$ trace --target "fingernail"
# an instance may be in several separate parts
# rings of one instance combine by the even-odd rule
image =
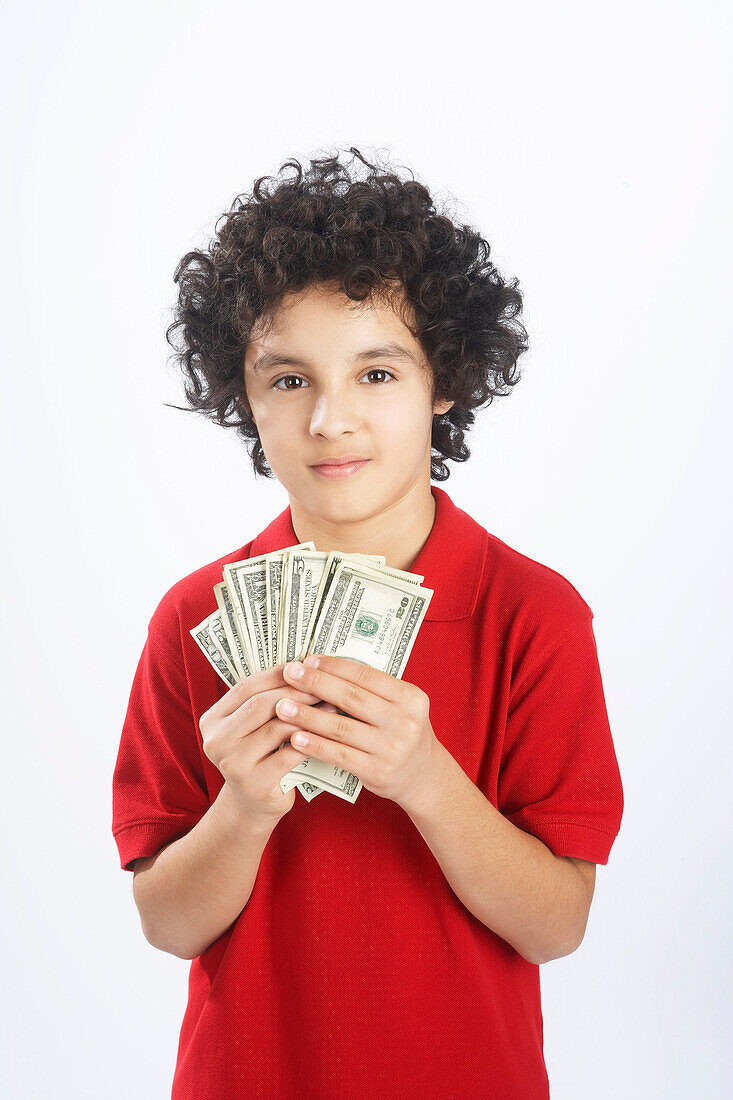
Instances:
[[[293,678],[301,678],[304,674],[304,666],[299,662],[293,662],[286,665],[284,670]]]
[[[280,701],[280,712],[287,716],[294,716],[297,712],[297,705],[290,700],[285,699]]]

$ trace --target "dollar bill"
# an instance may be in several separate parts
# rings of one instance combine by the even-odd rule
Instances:
[[[332,583],[315,624],[308,652],[349,657],[400,678],[406,664],[433,594],[431,590],[405,579],[398,571],[344,560],[337,566]]]
[[[214,669],[229,687],[257,670],[300,659],[313,652],[346,657],[401,678],[434,591],[422,586],[423,576],[387,566],[384,556],[339,552],[318,552],[311,541],[225,566],[222,581],[214,587],[217,608],[189,632]],[[311,756],[298,763],[280,782],[284,793],[296,786],[308,802],[324,791],[354,803],[363,785],[357,776]]]
[[[234,607],[226,583],[222,581],[214,586],[214,593],[221,616],[222,625],[228,642],[232,660],[235,665],[239,678],[251,675],[253,670],[252,663],[252,658],[245,641],[242,637],[238,628]]]

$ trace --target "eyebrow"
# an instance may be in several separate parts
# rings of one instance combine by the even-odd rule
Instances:
[[[418,361],[413,353],[398,343],[394,342],[389,342],[378,346],[360,351],[354,355],[352,362],[356,363],[378,358],[386,358],[399,359],[412,362],[416,365]],[[310,365],[307,360],[297,357],[274,352],[262,352],[255,361],[252,369],[255,374],[262,373],[283,365],[306,368]]]

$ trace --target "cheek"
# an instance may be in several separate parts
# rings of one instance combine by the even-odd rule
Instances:
[[[293,454],[297,449],[298,432],[292,422],[292,418],[276,409],[262,406],[258,408],[253,405],[253,413],[262,447],[269,464],[278,477],[286,471],[290,464]]]
[[[422,392],[416,391],[409,395],[402,394],[399,401],[385,402],[375,414],[377,421],[374,426],[383,441],[389,442],[394,449],[402,451],[406,447],[422,448],[424,437],[431,433],[432,415],[427,399]]]
[[[252,408],[260,437],[263,442],[267,439],[282,445],[286,445],[289,439],[293,438],[294,417],[285,409],[280,409],[264,402],[261,406]]]

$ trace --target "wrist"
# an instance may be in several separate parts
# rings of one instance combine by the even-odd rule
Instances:
[[[215,802],[225,827],[237,833],[244,831],[252,835],[267,839],[277,825],[279,818],[271,815],[255,816],[245,808],[231,785],[225,780]]]
[[[454,758],[436,737],[430,749],[429,761],[418,788],[399,801],[400,806],[417,825],[418,819],[426,819],[436,812],[436,808],[441,797],[443,788],[447,780],[449,766],[456,763]]]

